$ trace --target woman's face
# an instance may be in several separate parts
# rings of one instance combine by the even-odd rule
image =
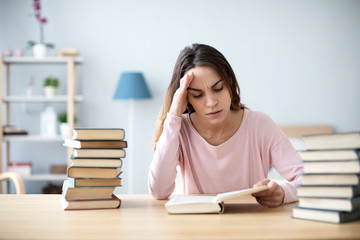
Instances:
[[[188,88],[188,100],[193,107],[197,114],[204,120],[210,123],[214,124],[223,122],[230,112],[231,100],[230,92],[224,83],[225,80],[221,78],[217,72],[213,68],[206,66],[199,66],[194,68],[187,71],[186,74],[192,72],[194,73],[194,77],[190,84]]]

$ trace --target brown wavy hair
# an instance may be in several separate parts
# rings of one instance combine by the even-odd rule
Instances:
[[[224,81],[225,86],[229,89],[231,100],[230,110],[238,110],[246,108],[241,102],[240,93],[240,89],[236,77],[232,68],[224,56],[216,49],[208,45],[196,43],[184,48],[180,53],[177,59],[173,72],[171,81],[167,89],[163,104],[162,110],[158,116],[155,133],[154,148],[156,148],[156,145],[163,131],[163,124],[170,109],[175,91],[180,87],[180,80],[188,70],[200,66],[207,66],[214,69]],[[190,113],[195,111],[189,102],[187,108],[184,113]]]

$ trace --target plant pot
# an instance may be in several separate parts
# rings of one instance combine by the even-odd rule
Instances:
[[[61,137],[66,138],[70,137],[69,136],[69,130],[68,123],[60,123],[60,133]]]
[[[47,86],[45,87],[44,88],[44,92],[46,97],[51,97],[55,96],[57,92],[57,88],[51,86]]]
[[[48,50],[47,46],[43,44],[35,44],[33,47],[33,54],[35,58],[43,58],[47,56]]]

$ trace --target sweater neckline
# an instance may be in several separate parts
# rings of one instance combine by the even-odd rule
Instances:
[[[233,141],[233,139],[242,131],[243,127],[244,129],[243,124],[244,126],[247,119],[248,112],[249,110],[245,108],[244,111],[242,121],[239,127],[235,133],[228,139],[224,142],[218,145],[213,145],[206,141],[195,128],[190,118],[190,113],[186,114],[186,120],[189,124],[191,128],[191,129],[199,139],[209,146],[215,148],[219,148]]]

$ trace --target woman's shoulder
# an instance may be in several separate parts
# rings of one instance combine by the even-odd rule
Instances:
[[[253,132],[254,133],[262,135],[263,134],[274,134],[278,132],[279,128],[269,115],[263,112],[246,109],[245,111],[246,121],[248,128],[248,130]]]
[[[247,109],[245,109],[245,114],[246,116],[251,122],[255,122],[266,123],[266,122],[273,123],[273,121],[266,113],[258,111]]]

